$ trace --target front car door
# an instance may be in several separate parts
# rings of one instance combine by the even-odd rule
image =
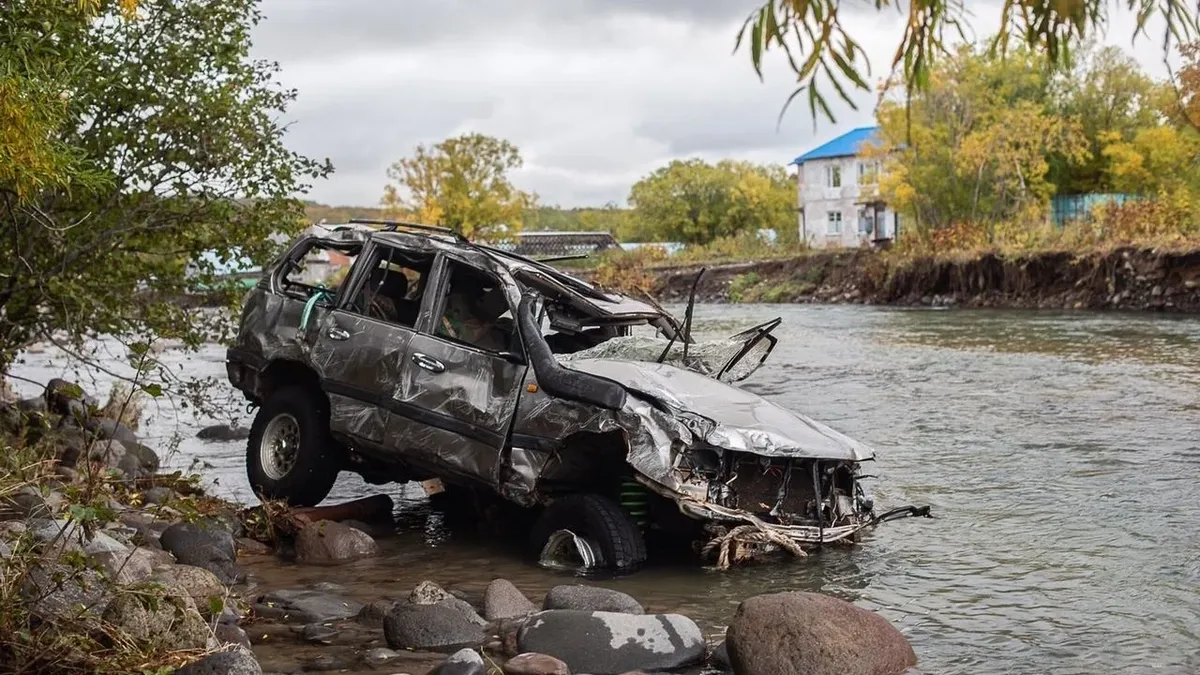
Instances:
[[[389,415],[387,403],[403,378],[409,344],[415,334],[418,307],[423,301],[421,296],[431,293],[428,283],[436,257],[434,253],[399,248],[375,240],[366,249],[339,293],[335,307],[323,315],[310,329],[306,337],[311,347],[310,360],[330,401],[330,427],[334,434],[355,443],[378,447],[384,444]]]
[[[408,447],[428,463],[450,473],[496,486],[500,454],[505,446],[527,368],[514,320],[518,291],[514,283],[493,271],[486,256],[472,252],[442,253],[436,266],[435,281],[437,292],[428,313],[423,313],[419,332],[409,340],[403,375],[393,403],[396,413],[388,430],[389,438]]]

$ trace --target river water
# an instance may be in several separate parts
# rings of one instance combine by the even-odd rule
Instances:
[[[1200,320],[1136,314],[902,310],[859,306],[697,306],[697,331],[707,337],[727,334],[782,315],[778,350],[744,386],[877,447],[879,460],[868,470],[879,509],[909,503],[932,505],[936,520],[913,519],[884,524],[854,549],[833,549],[793,563],[719,573],[680,563],[653,566],[631,577],[600,582],[636,596],[651,610],[678,611],[695,618],[710,635],[718,635],[741,599],[762,592],[815,589],[879,611],[908,635],[926,673],[1200,673]],[[333,579],[363,600],[402,595],[422,578],[477,593],[494,577],[509,578],[533,598],[565,577],[525,565],[513,546],[468,532],[450,531],[412,485],[375,487],[343,474],[331,500],[387,491],[398,501],[398,533],[381,541],[384,556],[333,570],[271,565],[258,570],[266,586]],[[217,492],[252,503],[244,474],[243,443],[205,443],[193,439],[196,428],[210,422],[161,400],[151,405],[141,433],[169,452],[168,467],[185,468],[201,461]],[[18,374],[40,381],[65,374],[104,396],[107,377],[92,382],[52,352],[30,354]],[[184,374],[223,377],[223,351],[215,347],[190,355],[167,351],[162,360]],[[229,395],[228,415],[248,425],[243,403]],[[26,394],[37,392],[31,384],[17,385]]]

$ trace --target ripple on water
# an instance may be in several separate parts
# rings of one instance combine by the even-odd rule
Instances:
[[[697,306],[698,337],[722,336],[781,315],[780,342],[768,365],[747,382],[747,388],[825,422],[878,448],[878,462],[868,468],[881,507],[913,501],[933,504],[937,519],[890,522],[854,549],[835,549],[789,564],[719,573],[676,565],[651,566],[636,576],[594,582],[629,592],[651,609],[681,611],[696,618],[709,636],[718,636],[742,597],[764,592],[807,590],[829,593],[880,611],[911,639],[926,673],[1200,673],[1200,481],[1195,480],[1200,462],[1200,320],[1130,314],[894,310],[858,307]],[[574,578],[525,565],[515,546],[448,528],[414,486],[389,486],[397,502],[398,533],[382,541],[383,556],[338,569],[336,576],[360,600],[402,596],[424,577],[477,594],[495,577],[506,577],[536,599],[551,586]],[[161,400],[142,431],[161,448],[179,439],[167,466],[183,469],[196,460],[206,462],[220,493],[249,501],[242,445],[194,440],[194,430],[215,420],[197,419]],[[224,350],[213,346],[192,357],[170,350],[162,356],[170,367],[222,379]],[[329,580],[329,569],[274,565],[254,570],[275,586]],[[17,374],[41,381],[71,372],[50,351],[30,355]],[[350,498],[381,491],[352,476],[340,477],[331,499]],[[247,425],[243,399],[227,390],[229,415]],[[108,391],[106,378],[91,387],[102,398]]]

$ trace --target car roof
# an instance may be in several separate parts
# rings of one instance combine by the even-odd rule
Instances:
[[[541,261],[488,245],[473,242],[445,228],[409,223],[397,223],[380,228],[370,226],[387,221],[368,223],[353,222],[342,225],[313,225],[307,232],[310,236],[347,242],[372,240],[401,248],[411,248],[419,250],[471,251],[483,253],[496,265],[504,269],[520,283],[548,296],[566,300],[594,315],[644,319],[650,320],[665,317],[674,324],[674,318],[654,303],[643,301],[598,287]]]

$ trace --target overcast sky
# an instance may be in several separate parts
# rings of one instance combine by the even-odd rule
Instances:
[[[747,52],[732,53],[735,34],[756,0],[263,0],[265,18],[254,34],[254,55],[281,62],[283,84],[299,89],[299,97],[288,113],[290,147],[309,155],[333,160],[335,175],[313,187],[310,197],[324,203],[375,206],[386,181],[385,168],[420,143],[431,144],[449,136],[475,131],[508,139],[521,149],[526,166],[513,176],[520,188],[536,192],[543,203],[576,206],[623,203],[632,182],[671,159],[697,156],[712,160],[728,157],[784,164],[815,144],[872,121],[873,95],[862,95],[858,112],[841,103],[834,107],[837,125],[821,119],[816,129],[803,101],[793,105],[777,128],[778,114],[794,83],[780,56],[769,56],[764,83],[754,75]],[[875,79],[883,76],[904,27],[899,12],[852,11],[853,3],[842,3],[854,36],[869,51]],[[1160,45],[1143,37],[1132,47],[1130,16],[1115,10],[1106,42],[1124,47],[1157,77],[1165,75]],[[997,24],[996,2],[971,2],[982,38]]]

